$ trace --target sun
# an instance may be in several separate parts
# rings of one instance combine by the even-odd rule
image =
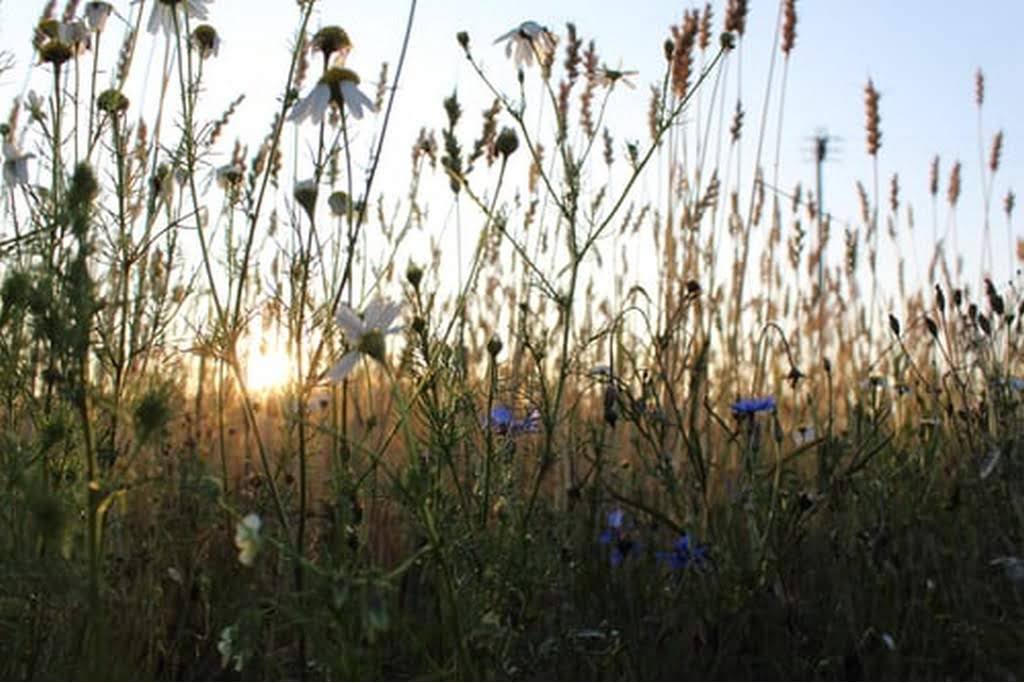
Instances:
[[[250,392],[261,393],[280,389],[291,379],[294,373],[294,362],[284,346],[265,340],[260,340],[251,345],[245,359],[245,369],[247,388]]]

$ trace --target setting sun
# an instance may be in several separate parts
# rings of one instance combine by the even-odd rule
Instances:
[[[290,379],[294,371],[294,364],[285,347],[273,341],[269,342],[264,340],[253,344],[244,361],[247,387],[251,392],[264,392],[277,390],[283,387]]]

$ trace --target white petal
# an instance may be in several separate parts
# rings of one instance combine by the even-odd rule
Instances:
[[[392,327],[392,324],[399,315],[401,311],[402,305],[390,302],[386,302],[386,306],[382,311],[376,327],[386,333],[392,333],[400,330],[402,326]]]
[[[199,19],[207,19],[208,15],[208,9],[206,6],[206,0],[190,0],[187,4],[190,17],[195,17]]]
[[[156,34],[166,23],[163,19],[163,9],[159,0],[156,1],[152,9],[146,30],[151,34]]]
[[[343,81],[340,86],[343,99],[356,119],[361,119],[363,115],[363,107],[370,111],[375,111],[373,103],[358,87],[358,86],[350,81]]]
[[[299,123],[310,117],[317,124],[322,122],[327,109],[330,103],[330,89],[322,83],[316,86],[307,96],[295,104],[287,120]]]
[[[358,342],[358,340],[366,330],[366,326],[362,319],[352,309],[345,305],[341,305],[336,315],[336,320],[338,325],[342,330],[350,341]]]
[[[545,28],[536,22],[532,21],[525,21],[518,27],[518,31],[531,38],[533,38],[547,31]]]
[[[494,44],[511,39],[519,32],[519,28],[517,27],[503,34],[494,40]]]
[[[358,352],[353,351],[345,354],[327,373],[327,377],[335,382],[339,382],[345,379],[354,369],[360,357]]]

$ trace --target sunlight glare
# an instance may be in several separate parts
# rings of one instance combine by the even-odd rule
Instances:
[[[281,345],[262,340],[252,344],[246,360],[246,381],[249,390],[256,393],[272,391],[281,389],[291,378],[294,368],[294,364],[286,349]]]

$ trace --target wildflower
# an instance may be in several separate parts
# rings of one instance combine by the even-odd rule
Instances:
[[[122,114],[126,111],[130,104],[128,98],[120,91],[114,88],[103,91],[97,98],[97,105],[98,109],[111,115],[117,115]]]
[[[222,668],[226,668],[232,664],[236,672],[241,672],[244,666],[248,654],[239,646],[238,639],[238,627],[236,623],[223,629],[221,633],[217,648],[222,657]]]
[[[212,56],[218,56],[221,43],[219,35],[214,27],[208,24],[201,24],[193,30],[190,42],[191,46],[197,50],[201,59],[206,59]]]
[[[867,379],[860,382],[860,388],[873,391],[884,389],[886,385],[886,379],[879,375],[872,375]]]
[[[346,106],[356,119],[362,119],[364,109],[375,112],[373,102],[358,87],[360,80],[358,75],[352,70],[341,67],[330,67],[321,77],[317,84],[305,97],[295,104],[288,119],[300,124],[309,117],[317,124],[322,123],[329,106],[332,102],[339,107]]]
[[[518,137],[514,129],[508,127],[504,127],[496,138],[495,147],[502,157],[506,159],[515,152],[519,145]]]
[[[502,404],[493,406],[489,419],[485,421],[485,427],[488,427],[497,434],[515,436],[525,433],[534,433],[540,430],[540,412],[534,407],[523,419],[515,419],[513,411],[510,407]]]
[[[35,90],[29,90],[27,95],[26,102],[32,120],[37,121],[44,121],[46,118],[46,112],[44,108],[44,101]]]
[[[114,8],[110,3],[100,0],[94,0],[87,3],[85,7],[85,17],[90,31],[96,33],[100,33],[104,30],[106,23]]]
[[[84,22],[80,20],[76,20],[71,22],[63,22],[59,25],[58,32],[58,39],[70,48],[73,56],[80,56],[90,48],[91,44],[90,30]]]
[[[22,153],[13,143],[5,141],[3,144],[3,154],[4,158],[3,167],[3,175],[4,181],[8,186],[25,185],[29,184],[28,171],[28,160],[36,156],[31,153]]]
[[[982,460],[979,467],[979,475],[981,479],[986,479],[995,469],[1000,459],[1001,451],[997,448],[993,448]]]
[[[612,69],[607,66],[603,66],[597,74],[597,81],[600,86],[612,89],[617,83],[621,83],[630,89],[635,89],[635,83],[632,82],[632,77],[638,75],[638,71],[634,70],[622,70],[621,63],[618,69]]]
[[[753,415],[759,412],[774,411],[777,406],[775,399],[770,397],[744,399],[737,401],[732,406],[733,415],[737,417],[748,415]]]
[[[814,427],[810,425],[802,425],[795,430],[792,435],[793,440],[796,446],[802,446],[813,442],[816,438],[816,431]]]
[[[245,171],[244,166],[238,162],[233,163],[222,166],[217,169],[215,173],[216,182],[221,189],[226,190],[236,187],[243,180]]]
[[[360,316],[356,311],[344,305],[339,310],[336,318],[349,343],[351,350],[342,356],[340,360],[332,367],[326,376],[335,381],[341,381],[351,373],[361,356],[366,355],[380,362],[385,361],[385,336],[401,331],[403,326],[392,326],[401,311],[401,306],[388,300],[378,298],[372,301]]]
[[[406,281],[412,286],[414,290],[418,290],[422,281],[424,274],[423,268],[411,261],[410,262],[406,271]]]
[[[322,27],[312,38],[310,49],[323,52],[325,65],[332,54],[337,52],[334,61],[337,66],[342,66],[353,45],[346,31],[337,25]]]
[[[262,539],[260,533],[262,522],[257,514],[251,513],[237,523],[234,541],[239,551],[238,559],[243,566],[252,566],[262,544]]]
[[[349,205],[349,199],[347,193],[340,191],[334,191],[328,198],[328,205],[333,215],[337,217],[342,217],[347,216]]]
[[[1020,586],[1024,587],[1024,560],[1014,556],[1007,556],[993,559],[989,564],[993,566],[1002,566],[1006,576],[1009,580]]]
[[[1024,391],[1024,379],[1016,377],[1009,378],[1009,384],[1010,388],[1016,392],[1020,392]]]
[[[214,0],[154,0],[147,28],[149,34],[156,34],[159,30],[169,37],[173,37],[178,30],[183,30],[184,26],[180,16],[176,14],[179,8],[184,9],[188,16],[201,20],[208,19],[208,5]],[[135,3],[142,0],[134,0]]]
[[[678,571],[686,569],[692,565],[696,568],[702,567],[706,559],[706,546],[697,543],[692,548],[689,534],[684,534],[679,537],[674,545],[673,550],[665,552],[657,552],[656,557],[660,560],[666,562],[674,570]]]
[[[493,334],[487,343],[486,348],[489,354],[492,358],[496,358],[500,354],[503,349],[503,343],[501,339],[497,334]]]
[[[641,545],[627,536],[628,529],[625,524],[625,513],[620,509],[615,509],[607,514],[607,527],[600,535],[598,540],[601,545],[611,545],[611,551],[610,562],[612,567],[619,567],[627,556],[640,551]]]
[[[41,34],[48,38],[39,47],[40,63],[48,63],[58,69],[66,62],[78,54],[76,48],[60,39],[60,33],[66,33],[66,29],[62,30],[64,25],[58,22],[51,31],[49,23],[45,29],[40,29]]]
[[[318,192],[316,179],[305,179],[296,183],[293,190],[293,196],[298,203],[306,212],[312,222],[313,219]]]
[[[532,66],[535,55],[539,62],[544,62],[550,54],[554,51],[557,40],[556,36],[545,27],[533,21],[525,21],[515,28],[498,37],[493,43],[497,44],[506,40],[506,57],[513,57],[513,52],[515,65],[520,68]]]

